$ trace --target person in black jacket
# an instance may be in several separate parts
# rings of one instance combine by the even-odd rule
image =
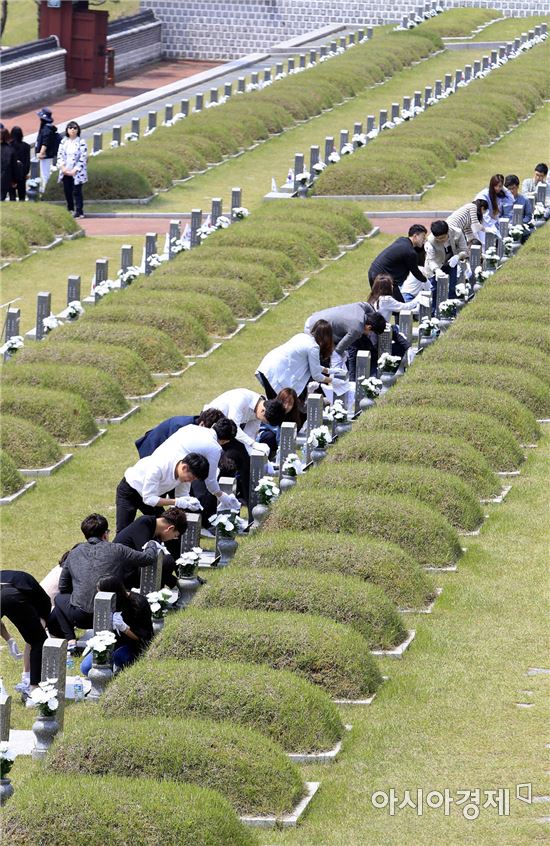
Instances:
[[[186,529],[187,525],[187,518],[184,510],[174,506],[165,510],[161,516],[149,515],[141,516],[125,528],[118,532],[114,539],[114,544],[121,544],[135,550],[141,550],[147,542],[154,540],[165,545],[170,554],[164,556],[162,571],[162,584],[172,588],[178,583],[174,575],[175,560],[179,557],[180,544],[179,539]],[[139,587],[140,581],[139,568],[134,565],[125,569],[122,578],[126,587]]]
[[[26,572],[14,570],[0,570],[0,596],[1,616],[6,617],[12,622],[30,648],[30,690],[34,689],[39,683],[41,679],[42,651],[43,644],[47,637],[45,622],[48,618],[51,608],[50,599],[34,577]]]
[[[404,302],[400,287],[410,273],[423,282],[427,279],[420,269],[419,264],[424,258],[423,246],[427,235],[427,228],[421,224],[414,224],[409,229],[407,237],[400,237],[380,253],[373,261],[368,272],[369,283],[372,288],[375,277],[380,274],[390,275],[394,279],[393,297],[400,302]]]
[[[10,133],[5,127],[0,132],[0,153],[1,163],[0,186],[0,200],[4,202],[12,185],[15,180],[15,153],[10,143]]]
[[[30,171],[30,145],[23,140],[23,133],[20,127],[14,126],[11,131],[11,146],[14,152],[15,162],[15,173],[14,184],[10,185],[9,196],[10,201],[15,201],[17,194],[19,201],[24,202],[26,197],[26,180]]]
[[[109,575],[120,577],[128,567],[153,565],[157,559],[157,546],[154,542],[143,551],[135,551],[120,544],[112,544],[107,541],[109,530],[106,518],[98,514],[93,514],[84,519],[80,527],[87,541],[72,548],[64,560],[59,582],[59,591],[54,601],[54,608],[48,619],[48,630],[52,636],[66,638],[69,642],[69,648],[74,647],[75,636],[74,627],[87,628],[92,626],[94,601],[98,578]]]
[[[132,663],[149,644],[153,636],[151,612],[148,600],[140,594],[127,590],[119,578],[111,576],[100,578],[97,584],[97,591],[103,591],[115,593],[116,597],[116,609],[113,615],[113,628],[117,636],[117,643],[113,653],[113,666],[116,671]],[[81,663],[80,670],[83,675],[87,675],[92,665],[92,652],[86,655]]]
[[[52,164],[57,152],[57,128],[54,124],[52,113],[49,108],[44,107],[36,113],[40,119],[40,125],[35,144],[35,153],[40,162],[41,192],[45,191],[46,185],[50,176]]]

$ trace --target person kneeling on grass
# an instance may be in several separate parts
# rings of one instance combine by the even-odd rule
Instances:
[[[174,506],[165,510],[160,516],[146,515],[140,517],[116,535],[113,542],[123,545],[135,550],[141,550],[147,542],[154,540],[164,545],[170,554],[164,555],[162,567],[162,586],[175,587],[178,579],[174,576],[175,562],[180,553],[180,536],[185,533],[187,525],[186,512],[182,509]],[[138,567],[128,567],[122,577],[126,588],[139,587],[140,583],[140,573]]]
[[[96,587],[97,591],[112,592],[116,597],[115,611],[113,615],[113,628],[118,639],[113,654],[113,668],[115,672],[134,662],[148,645],[152,639],[153,635],[151,612],[149,603],[145,596],[127,589],[120,578],[112,576],[106,576],[99,580]],[[87,676],[91,668],[93,657],[91,651],[85,652],[80,668],[81,674]]]

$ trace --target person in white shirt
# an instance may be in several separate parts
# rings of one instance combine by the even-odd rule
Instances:
[[[406,302],[402,302],[395,299],[392,294],[394,281],[389,274],[379,274],[374,278],[369,302],[376,311],[383,316],[388,324],[391,320],[391,316],[393,312],[399,312],[402,310],[417,313],[420,304],[425,305],[430,305],[431,301],[431,293],[422,290],[417,296]]]
[[[236,388],[223,393],[204,406],[203,412],[210,408],[217,408],[228,418],[236,423],[237,427],[236,440],[244,444],[249,454],[254,451],[262,451],[269,454],[269,446],[256,440],[261,423],[265,422],[273,426],[280,426],[284,418],[285,412],[282,402],[277,399],[266,400],[261,394],[245,388]]]
[[[236,497],[222,493],[217,479],[218,467],[223,445],[236,436],[236,424],[226,418],[222,418],[210,429],[193,425],[183,427],[172,435],[150,455],[141,459],[134,465],[128,468],[117,488],[116,505],[117,533],[134,521],[138,509],[144,514],[161,515],[164,506],[174,506],[191,510],[200,510],[200,504],[196,498],[189,496],[191,482],[198,480],[204,481],[209,492],[217,498],[219,509],[239,509],[240,505]],[[174,496],[166,495],[174,489]]]
[[[524,179],[522,183],[522,189],[521,194],[534,195],[539,184],[547,183],[548,171],[548,167],[546,163],[541,162],[535,166],[533,177]]]
[[[432,285],[432,290],[435,297],[435,276],[440,272],[449,275],[449,298],[454,298],[457,278],[457,267],[460,261],[466,261],[468,256],[468,246],[462,230],[452,227],[445,220],[437,220],[432,222],[430,227],[431,231],[425,245],[426,261],[425,265],[426,273]]]
[[[321,384],[331,384],[332,380],[329,370],[331,357],[334,347],[331,324],[324,320],[318,320],[312,328],[311,334],[303,332],[297,334],[284,344],[270,351],[261,361],[255,375],[263,386],[268,398],[275,398],[278,392],[284,388],[293,388],[300,399],[304,399],[307,392],[307,386],[310,381],[315,381]]]

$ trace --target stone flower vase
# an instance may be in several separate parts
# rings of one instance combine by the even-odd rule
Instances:
[[[425,335],[420,336],[420,346],[422,347],[426,347],[430,345],[436,340],[437,336],[431,334],[427,336]]]
[[[0,807],[2,807],[14,793],[14,789],[9,778],[5,777],[0,779]]]
[[[325,448],[316,447],[311,450],[310,457],[314,465],[319,464],[326,457],[327,453],[327,449]]]
[[[220,536],[218,540],[217,547],[220,557],[219,566],[227,566],[233,558],[238,548],[238,541],[234,538]]]
[[[442,332],[446,331],[452,324],[454,321],[454,319],[448,318],[440,318],[440,322],[439,326]]]
[[[48,716],[40,714],[32,726],[32,730],[36,739],[35,746],[32,751],[32,758],[36,760],[44,759],[55,737],[59,730],[59,725],[54,715]]]
[[[394,385],[397,380],[398,376],[397,372],[382,372],[380,376],[384,388],[388,388]]]
[[[365,411],[369,408],[375,406],[375,399],[365,396],[359,401],[359,407],[361,411]]]
[[[335,428],[335,433],[338,437],[346,434],[352,431],[352,425],[351,421],[347,420],[337,421]]]
[[[296,486],[297,482],[297,476],[283,473],[281,477],[279,485],[281,492],[289,490]]]
[[[176,608],[184,608],[189,605],[202,582],[195,575],[188,577],[179,577],[178,580],[179,594]]]
[[[87,698],[92,701],[97,701],[103,693],[107,685],[112,678],[113,674],[112,665],[112,657],[109,651],[100,654],[105,657],[97,658],[94,652],[92,667],[87,675],[91,683],[91,688]]]
[[[154,617],[152,620],[152,626],[154,635],[158,635],[164,627],[165,620],[164,615],[160,617]]]
[[[269,507],[259,502],[252,510],[252,516],[254,519],[253,528],[256,530],[261,527],[267,518],[269,511]]]

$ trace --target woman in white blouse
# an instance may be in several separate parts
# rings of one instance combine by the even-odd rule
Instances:
[[[397,301],[392,295],[393,289],[393,280],[391,276],[387,274],[379,274],[375,277],[368,302],[371,306],[384,317],[387,323],[389,323],[393,312],[400,312],[401,310],[410,311],[416,313],[420,304],[427,305],[431,305],[431,293],[428,291],[420,291],[417,296],[406,302]]]
[[[303,332],[297,334],[284,344],[270,351],[262,360],[256,371],[256,376],[262,385],[268,399],[273,398],[284,388],[292,388],[301,399],[305,398],[309,381],[315,381],[321,384],[331,384],[332,379],[329,372],[330,358],[334,347],[331,324],[324,320],[318,320],[311,329],[311,334]]]
[[[88,151],[86,142],[80,138],[80,126],[74,121],[70,121],[67,125],[65,138],[61,141],[57,155],[57,162],[59,169],[59,181],[62,182],[68,209],[75,218],[84,218],[82,185],[87,182],[87,163]]]

